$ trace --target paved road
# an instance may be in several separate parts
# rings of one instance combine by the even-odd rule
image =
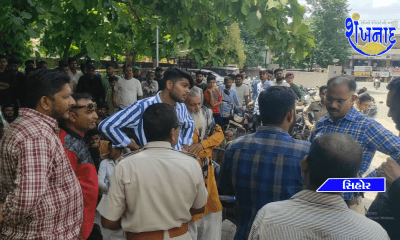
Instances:
[[[378,105],[378,113],[375,118],[379,122],[385,127],[397,135],[399,131],[395,127],[394,123],[392,122],[391,118],[387,117],[388,109],[386,105],[386,96],[388,91],[386,89],[387,83],[382,83],[380,88],[376,91],[373,87],[373,84],[368,82],[357,82],[357,90],[363,87],[367,88],[369,93],[374,97]],[[236,226],[228,220],[224,220],[222,228],[222,235],[221,240],[233,240],[236,230]],[[105,240],[122,240],[124,239],[122,231],[116,232],[110,231],[102,228],[102,232]],[[374,158],[370,168],[369,172],[378,167],[388,156],[377,151]],[[365,203],[368,208],[372,202],[376,195],[377,194],[372,193],[368,193],[365,197]],[[96,223],[100,224],[100,217],[97,213],[96,218]]]

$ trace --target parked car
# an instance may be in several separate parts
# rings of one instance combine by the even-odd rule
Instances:
[[[208,69],[215,72],[220,75],[220,76],[225,77],[232,73],[236,75],[237,74],[239,74],[239,70],[238,68],[226,67],[212,67],[208,68]]]
[[[188,72],[192,74],[194,77],[195,79],[196,72],[200,70],[204,73],[204,81],[206,84],[206,79],[209,74],[211,74],[215,76],[216,78],[216,85],[218,86],[223,85],[224,81],[224,77],[223,77],[216,73],[216,72],[205,69],[188,69]]]

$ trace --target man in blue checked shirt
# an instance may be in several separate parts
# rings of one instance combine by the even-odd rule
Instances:
[[[325,133],[333,132],[344,133],[353,136],[363,149],[363,161],[358,176],[361,177],[377,177],[378,171],[375,170],[367,176],[363,176],[368,169],[377,150],[385,154],[389,155],[400,164],[400,139],[391,132],[385,128],[375,120],[359,112],[352,106],[357,97],[354,93],[356,89],[356,81],[344,76],[338,76],[328,80],[327,88],[327,92],[325,97],[326,107],[329,114],[319,120],[316,124],[315,129],[311,136],[311,142],[316,138]],[[344,199],[349,207],[355,211],[365,215],[364,204],[360,195],[356,193],[344,193]]]
[[[184,103],[190,92],[190,90],[194,85],[193,77],[188,73],[177,68],[173,68],[166,71],[164,75],[165,89],[153,96],[136,102],[127,108],[109,117],[100,123],[99,130],[112,141],[115,147],[128,147],[133,150],[136,150],[148,143],[144,134],[142,116],[146,108],[157,103],[165,103],[173,106],[176,110],[181,126],[179,140],[177,144],[173,148],[177,150],[183,150],[187,151],[189,146],[192,144],[192,138],[194,130],[194,123]],[[124,128],[132,129],[132,130],[137,138],[138,142],[132,140],[120,130]]]
[[[223,100],[229,102],[233,103],[235,107],[236,106],[241,107],[241,105],[238,98],[236,90],[232,88],[232,83],[233,81],[231,77],[226,77],[224,80],[224,85],[219,87],[220,92]],[[232,107],[231,105],[225,102],[224,101],[222,105],[221,107],[221,111],[222,123],[223,123],[221,127],[223,127],[229,123],[229,117],[226,116],[226,114],[230,115]],[[224,90],[228,90],[226,94]]]
[[[296,96],[290,88],[276,86],[272,86],[261,92],[258,99],[260,108],[260,115],[263,125],[257,129],[256,133],[246,135],[232,142],[225,152],[222,166],[218,181],[218,187],[220,195],[235,195],[237,210],[236,215],[237,231],[234,239],[237,240],[247,239],[253,222],[257,213],[265,204],[276,201],[286,200],[303,189],[303,183],[301,169],[301,161],[309,152],[310,143],[305,141],[298,140],[291,138],[288,132],[293,128],[295,121],[295,100]]]

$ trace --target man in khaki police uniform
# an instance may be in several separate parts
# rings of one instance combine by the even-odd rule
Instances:
[[[328,112],[325,105],[325,97],[327,90],[327,86],[321,86],[319,90],[319,92],[320,100],[313,101],[303,113],[303,118],[305,123],[308,128],[312,130],[314,128],[314,124],[312,124],[309,120],[308,113],[313,111],[314,115],[314,122],[316,123],[321,118],[328,114]]]
[[[148,142],[144,148],[125,157],[115,168],[111,181],[109,192],[102,200],[97,209],[102,216],[102,226],[107,229],[116,230],[122,227],[126,233],[128,240],[150,239],[155,240],[160,239],[191,240],[188,230],[188,223],[195,214],[203,213],[207,198],[207,192],[199,163],[195,155],[174,150],[172,148],[178,141],[180,129],[180,124],[174,108],[166,104],[159,103],[148,107],[143,114],[143,125],[146,138]]]

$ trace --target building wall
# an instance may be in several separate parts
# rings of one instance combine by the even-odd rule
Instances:
[[[329,79],[336,76],[340,76],[342,71],[342,66],[338,66],[330,65],[328,67],[328,79]]]

